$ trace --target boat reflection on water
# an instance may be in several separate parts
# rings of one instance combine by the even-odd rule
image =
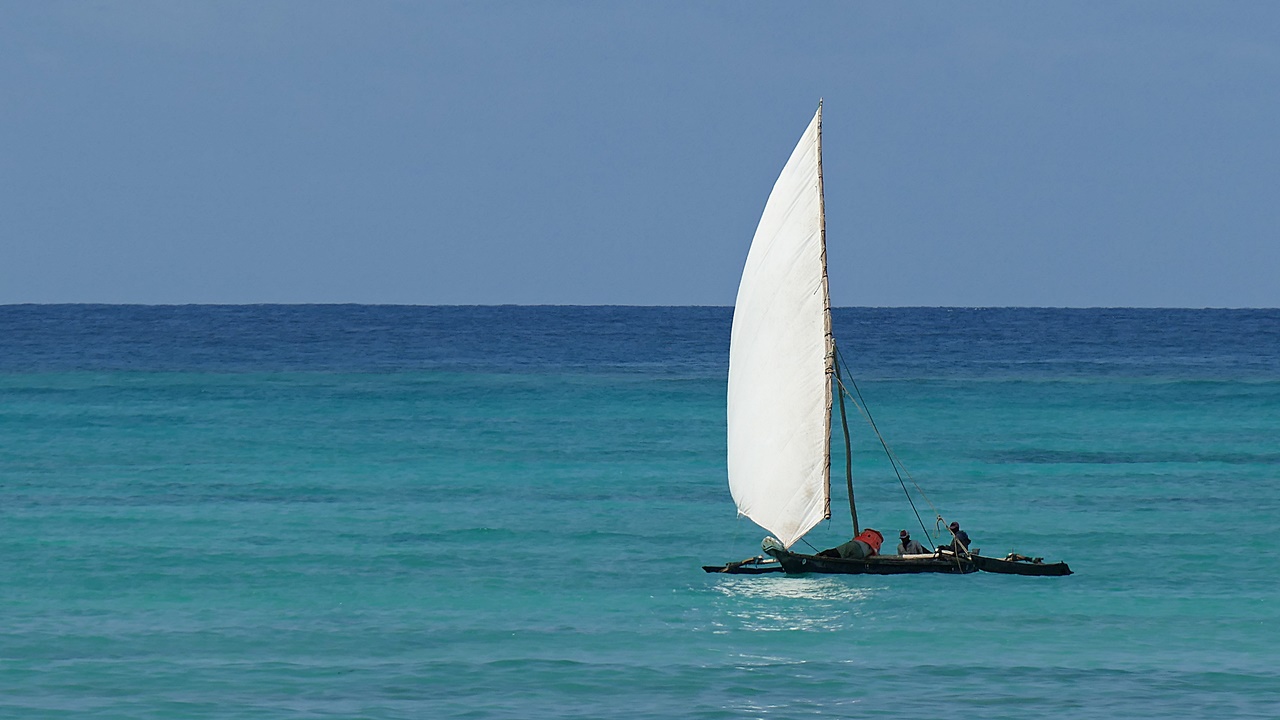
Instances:
[[[788,578],[780,574],[765,578],[750,578],[735,576],[713,587],[724,595],[739,598],[766,599],[798,599],[847,602],[868,600],[885,588],[870,588],[854,586],[838,577],[810,576]]]
[[[880,593],[886,589],[882,587],[870,588],[853,586],[842,578],[828,576],[790,577],[780,574],[766,578],[734,576],[728,577],[712,586],[714,590],[734,602],[723,617],[732,619],[731,625],[737,630],[768,632],[789,631],[830,631],[846,628],[850,619],[870,610]],[[795,601],[804,601],[804,612],[797,612]],[[725,627],[723,618],[717,625]]]

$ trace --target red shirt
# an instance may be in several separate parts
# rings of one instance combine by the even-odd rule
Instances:
[[[880,549],[883,542],[883,536],[879,531],[868,528],[855,537],[854,540],[862,541],[871,547],[875,554],[879,554]]]

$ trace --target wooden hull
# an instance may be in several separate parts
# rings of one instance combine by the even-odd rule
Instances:
[[[972,560],[979,570],[992,573],[1031,576],[1064,576],[1074,574],[1065,562],[1051,563],[1024,561],[1018,561],[977,556],[973,556]]]
[[[766,551],[777,560],[787,574],[817,573],[834,574],[875,574],[879,575],[933,573],[952,574],[964,574],[976,572],[978,568],[966,559],[933,556],[927,557],[874,556],[863,559],[849,559],[799,554],[779,549],[771,549]]]
[[[979,571],[1024,576],[1064,576],[1074,574],[1065,562],[1046,563],[1023,560],[1000,559],[976,555],[959,558],[948,552],[927,556],[875,556],[864,559],[848,559],[793,553],[776,547],[766,551],[774,559],[767,559],[762,556],[716,566],[702,566],[706,573],[741,574],[763,574],[784,572],[790,575],[810,573],[837,574],[872,574],[881,575],[931,573],[952,574],[967,574]]]

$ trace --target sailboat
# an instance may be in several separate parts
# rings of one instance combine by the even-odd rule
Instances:
[[[1070,575],[1066,563],[1050,563],[1013,554],[1006,558],[989,558],[956,542],[951,548],[904,556],[874,553],[860,558],[841,557],[832,551],[810,554],[794,552],[791,547],[819,523],[831,517],[830,475],[833,397],[838,400],[845,442],[847,488],[854,536],[862,536],[853,489],[845,397],[854,397],[847,391],[832,330],[827,274],[821,142],[821,103],[781,172],[766,203],[747,256],[735,304],[730,345],[727,400],[727,465],[730,490],[739,512],[772,534],[761,544],[765,554],[719,566],[703,566],[707,572],[754,574],[773,572],[863,574],[937,573],[962,574],[983,571],[1025,575]]]

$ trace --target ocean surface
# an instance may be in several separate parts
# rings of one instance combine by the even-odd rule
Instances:
[[[1074,576],[734,576],[705,574],[700,566],[755,556],[765,531],[736,515],[724,474],[724,395],[730,308],[32,305],[0,307],[0,718],[513,718],[1280,718],[1280,310],[837,309],[833,323],[843,354],[882,433],[934,504],[990,556],[1014,552],[1070,562]],[[854,463],[860,519],[892,540],[901,528],[935,531],[928,513],[922,529],[867,425],[854,414]],[[805,539],[820,549],[850,537],[842,478],[828,520]]]

